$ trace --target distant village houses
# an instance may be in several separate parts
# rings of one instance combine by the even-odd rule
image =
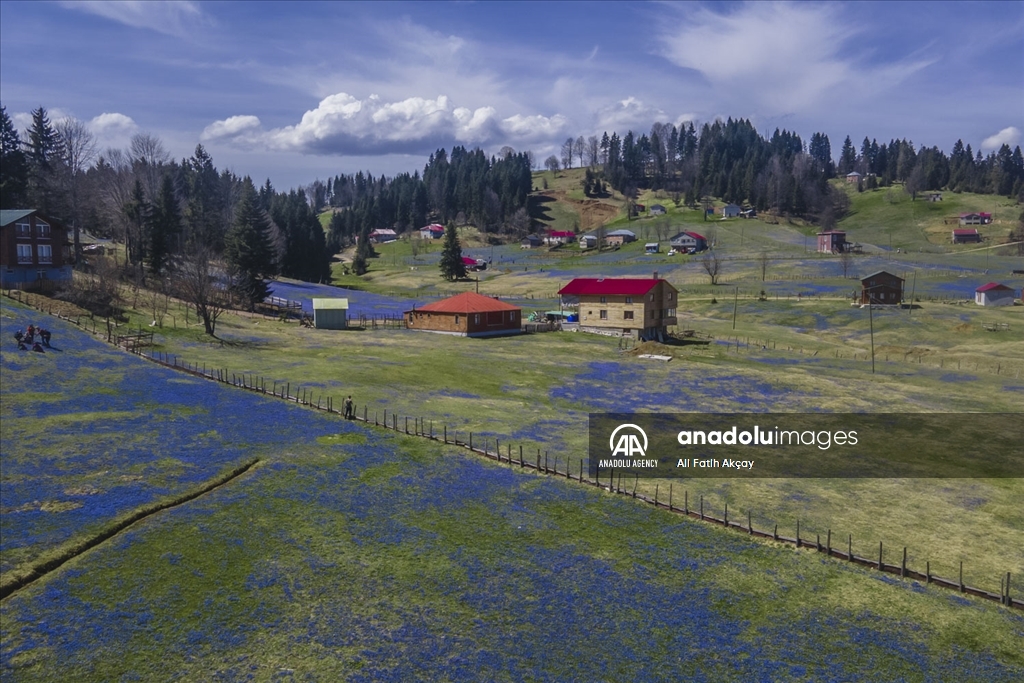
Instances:
[[[861,279],[862,289],[860,300],[860,304],[887,305],[899,305],[903,299],[903,291],[904,279],[885,271],[878,271]]]
[[[621,229],[607,233],[605,240],[606,244],[611,245],[621,245],[636,241],[637,237],[636,234],[629,230]]]
[[[577,237],[575,233],[571,231],[549,231],[544,239],[545,243],[550,245],[565,244],[575,242]]]
[[[990,213],[980,212],[975,213],[964,213],[959,215],[959,225],[986,225],[992,223],[992,216]]]
[[[649,211],[652,216],[657,215],[666,215],[666,210],[664,206],[659,204],[655,204],[651,206]]]
[[[395,230],[391,229],[377,229],[369,233],[369,238],[371,242],[380,244],[387,243],[397,240],[398,236]]]
[[[722,213],[723,217],[728,218],[733,218],[739,216],[741,211],[741,207],[739,205],[731,203],[722,208]]]
[[[1002,306],[1013,305],[1015,296],[1015,292],[1011,287],[998,283],[990,282],[976,289],[975,294],[975,304],[983,306]]]
[[[982,236],[976,228],[960,228],[952,230],[952,241],[954,244],[975,243],[982,243]]]
[[[443,237],[445,230],[444,226],[434,223],[436,224],[431,224],[420,229],[420,237],[424,239],[439,239]]]
[[[581,249],[589,249],[594,248],[598,246],[598,236],[591,234],[581,236],[579,241],[579,245]]]
[[[541,236],[534,234],[528,234],[521,242],[521,249],[531,249],[540,247],[544,244],[544,240]]]
[[[698,233],[691,231],[684,231],[679,233],[670,239],[670,246],[680,252],[693,253],[704,251],[708,247],[706,238]]]
[[[828,230],[817,233],[817,250],[819,253],[832,254],[840,254],[849,251],[849,244],[846,240],[846,235],[845,231],[837,230]]]
[[[845,176],[846,182],[851,184],[855,184],[860,181],[863,175],[858,172],[854,171],[849,173]]]

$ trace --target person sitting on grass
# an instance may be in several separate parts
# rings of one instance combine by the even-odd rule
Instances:
[[[24,331],[22,329],[18,329],[14,334],[14,336],[16,340],[20,345],[25,335]]]
[[[50,348],[51,331],[44,329],[40,329],[39,332],[40,337],[44,346]]]
[[[45,352],[42,346],[39,342],[35,342],[32,347],[32,351],[40,353],[45,353]]]
[[[19,340],[18,345],[18,350],[23,351],[29,350],[28,349],[28,348],[24,342]]]

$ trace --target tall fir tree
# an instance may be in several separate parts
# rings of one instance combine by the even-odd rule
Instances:
[[[251,181],[248,177],[242,183],[241,196],[236,204],[234,223],[225,236],[225,260],[232,277],[234,292],[239,295],[249,310],[268,296],[269,288],[266,280],[277,274],[276,255],[271,238],[268,217],[261,207],[259,197]]]
[[[440,259],[439,266],[442,277],[449,281],[454,281],[466,277],[466,268],[464,262],[460,243],[454,223],[449,222],[445,231],[444,242]]]
[[[842,150],[838,166],[838,173],[845,176],[853,171],[857,156],[855,148],[850,137],[848,135],[843,144]]]
[[[150,213],[149,227],[146,243],[150,272],[157,274],[163,272],[166,266],[174,244],[181,229],[182,219],[172,177],[168,174],[163,177],[158,198]]]
[[[369,229],[369,223],[364,223],[359,235],[352,267],[355,275],[360,276],[368,272],[369,267],[368,260],[372,254],[372,247],[370,246]]]
[[[27,161],[18,133],[4,108],[0,105],[0,208],[6,209],[27,208],[26,192],[28,184],[28,168]]]
[[[51,124],[45,108],[40,107],[32,112],[32,122],[28,135],[28,140],[23,143],[26,148],[28,165],[28,202],[35,208],[51,214],[55,208],[56,182],[55,165],[58,161],[60,142],[58,134]]]

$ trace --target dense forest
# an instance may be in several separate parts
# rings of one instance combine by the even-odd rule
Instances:
[[[329,281],[331,256],[376,228],[415,230],[430,222],[473,224],[483,231],[516,238],[536,228],[528,213],[528,196],[533,188],[533,153],[503,148],[497,157],[459,146],[431,154],[421,173],[376,178],[361,172],[316,181],[304,188],[278,192],[268,180],[257,189],[250,180],[218,169],[201,144],[190,157],[174,161],[157,137],[136,134],[126,149],[99,150],[85,123],[69,118],[52,124],[44,108],[35,109],[28,132],[21,136],[1,106],[0,204],[4,208],[36,208],[71,227],[77,259],[82,259],[81,231],[116,240],[126,246],[120,275],[137,280],[169,278],[189,256],[223,264],[250,302],[261,294],[254,281],[278,274],[310,281]],[[690,207],[718,199],[805,218],[828,228],[848,210],[848,195],[827,181],[854,171],[861,173],[858,190],[899,183],[914,198],[922,190],[941,189],[1024,197],[1024,161],[1019,147],[1004,146],[986,156],[957,140],[949,155],[935,147],[919,147],[904,139],[882,144],[865,138],[858,150],[847,136],[835,162],[829,136],[815,132],[807,146],[797,133],[779,129],[766,139],[745,119],[730,119],[700,125],[655,124],[649,133],[569,138],[543,165],[549,169],[588,166],[583,189],[591,196],[603,195],[608,185],[632,200],[642,188],[665,190]],[[317,216],[330,207],[334,211],[326,235]]]

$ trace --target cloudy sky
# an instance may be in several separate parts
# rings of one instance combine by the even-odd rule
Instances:
[[[1003,142],[1019,145],[1024,127],[1024,2],[966,3],[620,3],[473,3],[15,2],[0,2],[0,101],[19,126],[25,126],[31,109],[43,105],[55,119],[70,115],[87,122],[104,147],[123,146],[135,131],[156,134],[176,158],[186,157],[202,142],[218,165],[286,189],[337,173],[364,169],[377,175],[422,169],[430,151],[459,144],[494,152],[506,144],[545,159],[569,136],[649,130],[652,123],[747,117],[765,134],[778,127],[796,130],[806,142],[815,131],[828,133],[836,158],[844,137],[903,138],[949,151],[957,138],[987,151]]]

